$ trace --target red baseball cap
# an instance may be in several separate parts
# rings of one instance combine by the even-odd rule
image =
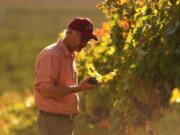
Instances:
[[[88,18],[77,17],[72,20],[70,22],[68,26],[69,30],[70,29],[76,30],[80,32],[82,36],[82,39],[85,41],[90,41],[88,40],[93,39],[97,41],[98,40],[96,36],[96,35],[93,34],[93,26],[92,21]]]

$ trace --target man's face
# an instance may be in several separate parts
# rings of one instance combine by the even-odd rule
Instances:
[[[74,51],[79,52],[85,47],[87,46],[88,41],[84,41],[82,38],[82,37],[81,33],[75,30],[71,30],[71,37],[72,41],[71,39],[72,42],[72,46]]]

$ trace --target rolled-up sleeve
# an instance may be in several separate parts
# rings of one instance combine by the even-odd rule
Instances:
[[[35,87],[37,88],[35,89],[42,91],[40,90],[46,89],[52,87],[52,86],[57,84],[58,78],[60,71],[60,61],[57,55],[49,53],[47,54],[42,54],[37,61],[36,66],[36,79],[37,79],[36,81],[38,82]]]

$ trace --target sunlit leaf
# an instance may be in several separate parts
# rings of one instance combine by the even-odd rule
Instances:
[[[173,103],[180,103],[180,89],[178,88],[174,88],[172,92],[172,96],[171,96],[170,101],[171,105]]]

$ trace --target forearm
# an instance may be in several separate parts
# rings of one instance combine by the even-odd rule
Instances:
[[[78,86],[74,86],[70,87],[65,86],[53,85],[53,86],[40,90],[40,94],[41,93],[43,97],[48,98],[58,98],[62,96],[64,96],[71,93],[75,93],[81,91],[80,87],[79,89]]]
[[[43,97],[48,98],[55,98],[57,99],[61,97],[71,93],[75,93],[83,91],[85,91],[93,89],[97,87],[97,85],[92,85],[88,83],[88,79],[89,81],[88,77],[87,79],[81,81],[78,86],[67,86],[55,85],[51,83],[47,84],[49,83],[44,84],[40,86],[40,92]]]

